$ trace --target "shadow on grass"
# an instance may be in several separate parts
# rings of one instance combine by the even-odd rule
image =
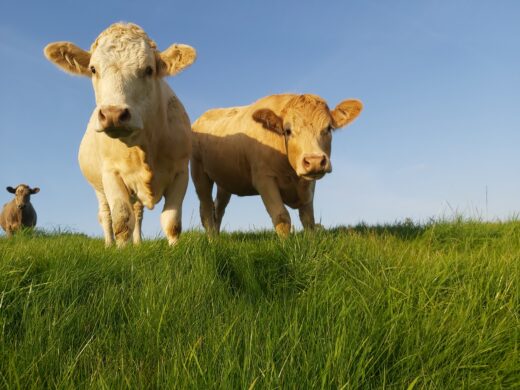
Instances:
[[[365,236],[369,236],[373,235],[378,236],[393,236],[402,240],[413,240],[418,238],[424,234],[432,224],[421,225],[410,220],[405,220],[405,221],[392,224],[374,225],[368,225],[363,223],[353,226],[340,226],[329,229],[328,232],[335,234],[354,233]]]
[[[219,246],[213,249],[213,253],[215,257],[216,272],[219,278],[228,285],[229,290],[233,295],[240,296],[253,302],[261,298],[266,299],[288,297],[304,289],[306,284],[301,273],[297,271],[284,252],[274,248],[263,248],[243,250],[236,250],[236,248]]]
[[[238,241],[246,241],[250,242],[257,241],[269,241],[276,237],[274,230],[260,230],[256,231],[246,231],[220,232],[220,236],[232,239]]]
[[[301,231],[292,232],[291,236],[319,235],[323,233],[328,234],[332,233],[334,235],[350,234],[354,233],[365,236],[373,235],[380,236],[390,235],[403,240],[413,240],[423,235],[434,223],[430,222],[424,224],[420,224],[408,219],[404,221],[391,224],[371,225],[361,223],[354,226],[339,226],[327,229],[319,229],[309,232],[301,230]],[[270,241],[277,237],[274,230],[262,230],[260,231],[238,232],[224,232],[220,235],[238,241],[255,242]]]

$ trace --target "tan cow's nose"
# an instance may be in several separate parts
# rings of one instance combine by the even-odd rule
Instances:
[[[323,154],[307,154],[303,156],[303,168],[306,173],[320,173],[324,172],[327,167],[327,156]]]
[[[98,115],[99,121],[102,128],[105,129],[113,127],[124,127],[126,123],[130,120],[131,116],[130,111],[126,108],[122,108],[114,106],[107,106],[100,109]]]

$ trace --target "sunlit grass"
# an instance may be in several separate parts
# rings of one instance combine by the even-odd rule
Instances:
[[[187,232],[176,247],[169,248],[164,240],[145,241],[141,246],[106,250],[101,240],[70,234],[24,233],[10,240],[0,238],[0,387],[13,388],[59,387],[64,388],[347,388],[487,388],[520,386],[520,222],[486,223],[461,221],[431,223],[423,227],[410,223],[381,226],[342,227],[312,234],[299,233],[282,242],[270,232],[224,234],[210,243],[201,232]]]

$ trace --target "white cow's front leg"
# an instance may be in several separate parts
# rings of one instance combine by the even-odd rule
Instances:
[[[105,242],[105,246],[111,246],[114,242],[113,232],[112,227],[112,220],[109,205],[106,198],[105,193],[95,190],[96,196],[98,200],[98,218],[99,222],[102,227],[104,235]]]
[[[133,243],[136,244],[140,244],[142,239],[142,235],[141,230],[143,215],[143,205],[140,201],[136,201],[133,205],[133,209],[135,218],[135,225],[133,233]]]
[[[284,204],[278,187],[274,178],[269,177],[266,177],[255,180],[255,186],[260,195],[265,206],[271,218],[277,234],[280,237],[284,238],[288,236],[290,232],[291,223],[290,216]]]
[[[121,178],[117,175],[111,172],[103,173],[102,181],[105,195],[109,205],[112,221],[112,229],[115,236],[116,244],[119,247],[125,246],[129,241],[132,235],[134,229],[135,221],[134,213],[133,212],[128,191]]]
[[[170,245],[173,245],[177,242],[182,229],[182,206],[188,183],[188,174],[187,170],[182,172],[178,173],[165,192],[165,201],[163,210],[160,218],[163,231]]]

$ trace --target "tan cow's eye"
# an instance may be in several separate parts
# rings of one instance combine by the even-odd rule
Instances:
[[[96,70],[94,66],[91,66],[90,69],[92,74],[96,74]]]
[[[145,71],[145,75],[148,76],[152,76],[153,74],[153,68],[151,66],[147,66],[149,67],[146,67]]]

